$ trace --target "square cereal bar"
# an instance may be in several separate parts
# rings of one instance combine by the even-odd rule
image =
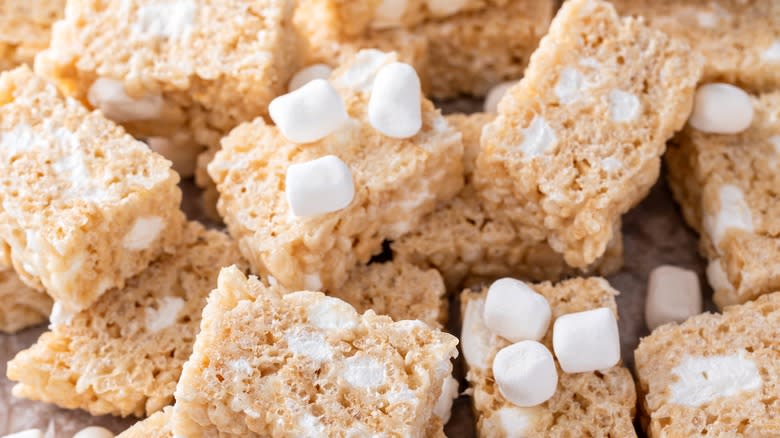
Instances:
[[[10,334],[20,330],[43,322],[47,320],[52,308],[52,300],[45,292],[32,289],[23,283],[13,269],[11,264],[9,251],[0,252],[0,301],[0,333],[6,333]]]
[[[722,1],[700,0],[612,0],[619,13],[627,15],[639,15],[644,17],[650,25],[658,28],[670,35],[687,41],[691,47],[701,53],[705,58],[703,82],[723,82],[734,83],[756,92],[768,92],[780,88],[780,3],[775,0],[728,0]]]
[[[461,309],[462,321],[461,346],[468,369],[467,379],[471,385],[478,432],[480,437],[542,437],[589,436],[636,437],[633,425],[636,396],[633,378],[627,369],[619,365],[605,370],[572,374],[564,373],[556,361],[559,378],[555,394],[543,404],[532,407],[519,407],[506,400],[500,393],[493,377],[492,364],[497,352],[512,343],[492,333],[484,324],[483,311],[487,288],[480,291],[465,290],[461,296]],[[529,285],[549,301],[553,319],[565,314],[606,307],[617,313],[614,297],[617,293],[606,280],[599,278],[576,278],[556,284],[546,283]],[[552,324],[541,342],[552,351]]]
[[[174,435],[193,438],[208,436],[370,436],[374,433],[392,431],[401,436],[421,437],[443,428],[432,412],[444,382],[451,372],[450,358],[457,356],[456,338],[420,323],[405,321],[397,322],[369,311],[361,316],[345,302],[316,292],[296,292],[284,295],[276,288],[266,288],[254,277],[247,279],[235,266],[221,271],[218,288],[209,297],[192,356],[185,366],[176,390],[173,423]]]
[[[64,19],[54,27],[51,47],[40,54],[36,61],[36,72],[54,81],[66,94],[103,111],[106,116],[122,124],[134,136],[167,140],[165,148],[172,159],[183,151],[192,159],[205,146],[217,147],[220,138],[236,125],[264,114],[271,99],[284,92],[290,76],[297,67],[299,41],[291,23],[295,2],[290,0],[182,0],[167,2],[152,0],[78,0],[69,3]],[[192,168],[181,171],[191,174]]]
[[[701,234],[701,251],[709,260],[708,277],[715,292],[714,300],[719,307],[751,300],[762,294],[780,289],[780,224],[776,219],[780,213],[780,195],[777,190],[780,185],[780,176],[777,171],[780,155],[780,93],[775,92],[752,98],[754,115],[751,127],[739,134],[715,134],[702,132],[689,125],[671,142],[665,158],[670,186],[683,211],[686,221]]]
[[[565,276],[575,275],[581,271],[568,266],[561,255],[557,253],[543,240],[524,239],[512,222],[502,218],[496,218],[483,204],[472,184],[473,172],[477,155],[482,127],[496,117],[492,114],[476,113],[471,115],[455,114],[446,116],[447,122],[462,133],[464,149],[463,167],[466,179],[466,187],[452,200],[440,203],[435,211],[425,216],[418,227],[391,243],[394,259],[404,260],[418,266],[440,270],[449,291],[457,290],[463,283],[474,284],[484,280],[490,281],[497,278],[507,276],[533,281],[556,281]],[[585,271],[607,276],[615,272],[622,266],[623,253],[622,234],[617,224],[614,237],[603,256]]]
[[[149,415],[172,403],[174,390],[183,364],[190,355],[208,293],[215,287],[220,268],[241,262],[241,256],[234,242],[224,233],[206,230],[197,222],[189,222],[183,240],[173,254],[167,254],[158,259],[143,272],[129,280],[124,288],[111,290],[89,308],[64,321],[54,320],[49,332],[44,333],[32,347],[19,353],[8,365],[8,378],[19,383],[12,389],[15,396],[52,403],[68,409],[80,408],[94,415]]]
[[[272,276],[289,289],[330,290],[339,288],[346,280],[348,272],[380,252],[383,240],[397,238],[415,228],[422,216],[432,211],[438,201],[452,198],[462,187],[462,146],[460,134],[451,128],[429,100],[422,100],[422,128],[415,136],[402,139],[385,136],[368,123],[367,109],[370,91],[361,87],[372,81],[377,69],[396,60],[395,55],[376,51],[360,51],[355,59],[332,74],[331,81],[338,88],[350,120],[335,132],[318,141],[299,145],[287,140],[276,126],[269,125],[259,118],[236,128],[222,142],[222,148],[208,169],[220,193],[218,208],[228,228],[255,272]],[[300,217],[293,215],[285,195],[285,175],[291,165],[309,161],[332,154],[343,161],[351,172],[355,190],[352,202],[344,209],[314,216]]]
[[[32,65],[34,57],[38,52],[48,47],[53,23],[64,15],[66,0],[3,0],[0,4],[0,71],[10,69],[24,63]]]
[[[603,255],[615,232],[614,227],[621,215],[641,200],[657,179],[666,140],[683,125],[692,107],[694,87],[700,76],[700,60],[684,45],[632,18],[620,18],[609,3],[599,0],[572,0],[565,3],[553,21],[549,31],[532,57],[524,78],[507,92],[500,104],[498,118],[484,128],[475,177],[476,186],[488,209],[514,222],[531,239],[544,239],[574,267],[584,268]]]
[[[780,436],[780,402],[776,399],[780,386],[780,371],[777,360],[780,349],[780,293],[771,293],[746,304],[727,307],[722,314],[704,314],[695,316],[681,324],[666,324],[653,331],[651,335],[642,339],[635,355],[642,422],[650,438],[707,436],[736,437],[768,437]]]
[[[119,434],[116,438],[173,438],[172,427],[171,428],[172,407],[167,407],[143,420],[138,422],[126,430]]]
[[[125,133],[123,129],[96,112],[90,112],[73,99],[62,97],[53,86],[35,76],[25,65],[0,76],[0,239],[9,246],[13,265],[23,281],[35,288],[43,288],[66,309],[80,310],[88,306],[109,288],[122,286],[125,280],[141,271],[164,251],[175,245],[181,236],[184,218],[179,208],[182,194],[178,186],[179,177],[170,167],[171,163]]]

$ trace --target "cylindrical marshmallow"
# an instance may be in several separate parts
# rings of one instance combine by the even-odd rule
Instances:
[[[333,70],[331,67],[325,64],[314,64],[303,69],[296,73],[291,79],[288,86],[288,91],[291,92],[296,90],[315,79],[328,79]]]
[[[609,308],[600,308],[593,310],[568,314],[559,317],[556,321],[553,328],[553,347],[559,363],[564,372],[569,373],[588,372],[607,369],[617,364],[620,359],[620,342],[617,322],[615,316]]]
[[[510,402],[520,407],[529,407],[538,405],[550,399],[555,393],[558,380],[557,372],[552,354],[545,346],[535,341],[524,341],[502,348],[495,356],[492,367],[494,378],[502,395]]]
[[[740,88],[724,83],[711,83],[700,86],[696,91],[693,111],[689,119],[689,124],[697,130],[709,133],[722,134],[736,134],[745,130],[751,125],[754,115],[754,110],[750,96]]]
[[[348,121],[349,117],[346,111],[342,98],[335,89],[328,81],[321,79],[315,79],[295,91],[276,98],[269,104],[269,115],[286,139],[296,143],[308,143],[317,141],[336,131]]]
[[[499,103],[509,89],[519,81],[506,81],[498,84],[492,87],[489,91],[484,102],[484,112],[491,113],[497,112],[497,108]]]
[[[546,334],[551,318],[551,311],[548,300],[523,282],[512,278],[503,278],[494,282],[488,290],[486,298],[483,317],[485,324],[492,332],[513,342],[525,340],[540,340]]]
[[[21,431],[4,436],[1,438],[44,438],[44,434],[41,430],[37,429],[28,429]]]
[[[286,188],[286,197],[294,215],[301,217],[314,216],[343,209],[351,203],[355,194],[355,190],[351,171],[348,165],[338,157],[329,155],[311,161],[290,165],[287,170],[285,182]]]
[[[114,434],[109,430],[102,427],[96,426],[91,426],[81,430],[72,437],[75,438],[113,438]]]
[[[671,322],[682,322],[692,316],[702,312],[702,300],[698,276],[695,272],[672,266],[659,266],[652,271],[649,278],[645,309],[645,317],[648,328],[652,330],[661,325]]]
[[[421,92],[420,78],[413,67],[404,63],[395,62],[386,65],[380,69],[375,78],[371,95],[368,105],[368,118],[371,125],[384,135],[395,138],[407,138],[412,137],[418,133],[422,127]]]

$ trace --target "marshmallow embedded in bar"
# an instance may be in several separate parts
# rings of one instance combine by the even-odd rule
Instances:
[[[693,110],[688,123],[696,129],[707,133],[724,134],[737,134],[747,129],[752,124],[754,113],[753,105],[749,95],[740,88],[729,84],[721,83],[711,83],[700,86],[696,92]]]
[[[394,62],[381,68],[375,77],[371,96],[368,105],[368,116],[370,124],[381,133],[391,138],[407,138],[415,136],[422,129],[421,92],[421,86],[419,76],[413,67],[404,63]]]
[[[671,266],[659,266],[652,271],[649,278],[645,309],[645,320],[648,328],[652,330],[661,325],[671,322],[682,322],[690,317],[702,312],[702,300],[698,276],[692,271]]]
[[[91,426],[83,429],[76,433],[72,438],[114,438],[114,434],[110,431],[102,427],[96,426]]]
[[[339,158],[333,155],[329,155],[311,161],[290,165],[287,170],[285,181],[287,199],[294,215],[299,216],[313,216],[340,210],[348,206],[353,200],[355,193],[355,189],[351,172],[349,166]]]
[[[503,278],[493,283],[489,288],[485,302],[484,313],[485,325],[493,332],[513,342],[528,340],[539,341],[547,331],[551,317],[551,310],[549,304],[545,298],[523,282],[510,278]]]
[[[340,128],[349,119],[342,98],[328,81],[321,79],[315,79],[295,91],[276,98],[269,105],[269,115],[286,139],[297,143],[309,143],[322,139]]]
[[[617,321],[610,308],[602,308],[560,316],[555,322],[553,329],[553,346],[556,356],[563,371],[567,373],[577,373],[588,372],[606,369],[614,366],[620,361],[620,342]]]
[[[325,64],[313,64],[297,72],[291,79],[288,86],[288,91],[292,92],[300,88],[310,82],[316,79],[327,79],[333,71],[331,67]]]
[[[494,377],[501,393],[507,400],[520,407],[529,407],[538,405],[550,399],[555,393],[558,381],[558,377],[553,357],[549,350],[541,343],[534,341],[522,341],[503,348],[496,355],[492,367]]]

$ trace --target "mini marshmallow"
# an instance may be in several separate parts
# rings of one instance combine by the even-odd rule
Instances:
[[[617,322],[615,316],[609,308],[602,308],[559,316],[553,327],[553,347],[559,363],[565,373],[577,373],[608,369],[617,364],[620,359],[620,342]]]
[[[407,138],[412,137],[418,133],[422,127],[421,94],[421,88],[419,76],[413,67],[407,64],[395,62],[386,65],[380,69],[375,78],[371,95],[368,105],[368,118],[371,125],[385,136],[396,138]]]
[[[498,84],[492,87],[487,94],[483,107],[484,112],[491,113],[496,113],[498,108],[499,103],[509,89],[519,81],[507,81]]]
[[[296,73],[291,79],[288,86],[288,91],[291,92],[296,90],[315,79],[328,79],[332,72],[333,71],[331,67],[325,64],[314,64],[303,69]]]
[[[44,438],[44,434],[41,430],[37,429],[28,429],[7,435],[5,435],[1,438]]]
[[[315,79],[298,89],[285,95],[276,98],[269,104],[269,115],[280,130],[284,137],[295,143],[308,143],[320,140],[337,130],[349,120],[342,98],[328,81],[321,79]]]
[[[510,278],[504,278],[494,282],[488,290],[485,303],[483,316],[485,324],[492,332],[513,342],[528,340],[539,340],[546,334],[551,318],[551,309],[546,299],[523,282]]]
[[[648,328],[652,330],[661,325],[671,322],[682,322],[692,316],[702,312],[702,300],[698,276],[695,272],[672,266],[659,266],[652,271],[649,278],[645,309],[645,318]]]
[[[543,344],[535,341],[523,341],[501,349],[496,355],[492,367],[494,377],[500,392],[508,401],[520,407],[529,407],[538,405],[550,399],[556,392],[558,377],[553,356]]]
[[[689,119],[689,124],[694,128],[703,132],[719,134],[736,134],[745,130],[751,125],[754,115],[754,111],[750,96],[740,88],[724,83],[711,83],[700,86],[696,91],[693,111]]]
[[[305,217],[314,216],[340,210],[348,206],[354,198],[355,190],[351,171],[347,164],[339,158],[333,155],[329,155],[311,161],[290,165],[287,171],[285,181],[287,199],[294,216]]]
[[[113,438],[114,434],[110,431],[102,427],[95,426],[91,426],[81,430],[72,437],[75,438]]]

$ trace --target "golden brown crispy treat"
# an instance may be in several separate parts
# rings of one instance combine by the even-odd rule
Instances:
[[[7,243],[14,268],[24,282],[38,289],[44,288],[63,307],[73,310],[86,308],[108,289],[122,286],[126,279],[140,272],[165,251],[172,249],[182,234],[184,217],[179,208],[182,194],[177,185],[180,177],[170,168],[171,163],[125,133],[123,129],[96,112],[90,112],[73,99],[65,98],[50,84],[35,76],[26,65],[0,75],[0,196],[0,239]]]
[[[441,392],[442,383],[451,371],[450,358],[457,355],[456,338],[419,322],[409,321],[393,322],[389,317],[376,315],[372,310],[360,315],[344,301],[315,292],[281,293],[278,288],[265,286],[254,277],[246,278],[237,268],[223,268],[217,288],[209,297],[192,356],[186,364],[177,388],[173,419],[173,435],[190,437],[221,436],[251,437],[272,436],[367,436],[392,430],[400,436],[423,436],[430,424],[442,425],[434,419],[433,408]]]
[[[676,41],[632,18],[621,19],[609,3],[598,0],[570,0],[562,7],[532,58],[524,78],[507,92],[499,108],[498,118],[484,128],[474,181],[487,208],[515,223],[529,239],[545,240],[574,267],[586,267],[602,256],[615,233],[614,226],[623,213],[640,201],[657,179],[666,140],[684,124],[692,106],[694,89],[700,75],[700,62],[685,44]]]
[[[208,292],[215,286],[220,267],[242,262],[236,244],[224,233],[206,230],[199,223],[189,222],[183,240],[174,253],[162,256],[140,274],[129,280],[124,288],[111,290],[91,307],[52,327],[29,349],[21,352],[8,364],[8,378],[18,382],[13,391],[16,396],[53,403],[69,409],[81,408],[95,415],[146,415],[156,412],[173,401],[173,393],[184,363],[190,354]]]
[[[230,232],[256,272],[273,276],[288,289],[335,290],[343,284],[349,271],[380,252],[383,240],[397,238],[415,228],[423,216],[433,210],[437,202],[452,198],[462,187],[462,146],[460,134],[453,130],[429,100],[422,103],[423,127],[419,133],[408,139],[394,139],[381,134],[368,123],[366,112],[368,93],[356,87],[369,80],[364,75],[373,75],[357,60],[335,72],[331,79],[340,91],[351,119],[344,127],[319,141],[301,145],[286,140],[275,126],[268,125],[261,119],[240,126],[222,141],[222,149],[209,166],[209,173],[216,182],[220,195],[218,208]],[[292,216],[284,190],[285,175],[289,165],[309,161],[330,154],[337,156],[350,167],[355,187],[354,199],[348,207],[335,212],[304,218]],[[395,55],[373,51],[360,53],[382,58],[380,64],[395,60]]]
[[[49,45],[52,24],[63,16],[66,0],[3,0],[0,4],[0,71],[13,68],[24,63],[32,65],[34,56]]]
[[[780,289],[780,224],[776,219],[780,213],[780,196],[776,189],[780,184],[777,167],[780,162],[780,127],[777,123],[780,113],[780,93],[775,92],[753,98],[754,116],[751,126],[742,133],[734,135],[712,134],[701,132],[688,125],[670,144],[666,159],[669,181],[673,194],[681,206],[686,221],[701,234],[701,251],[710,261],[708,276],[715,292],[714,301],[721,307],[754,299],[759,295]]]
[[[636,403],[636,395],[633,379],[629,371],[620,365],[601,371],[571,374],[564,373],[557,365],[559,378],[557,390],[551,399],[540,405],[528,408],[520,408],[508,401],[500,394],[492,374],[492,362],[497,352],[512,343],[492,333],[484,324],[483,309],[487,288],[480,291],[465,290],[461,296],[462,321],[461,345],[468,368],[467,378],[472,387],[474,408],[477,418],[477,427],[480,437],[543,437],[594,436],[628,437],[636,436],[632,422]],[[558,284],[543,283],[530,286],[549,301],[553,319],[564,314],[606,307],[617,313],[614,297],[617,293],[605,279],[595,278],[573,278]],[[552,325],[541,342],[552,351]]]
[[[770,92],[780,88],[780,3],[775,0],[721,0],[716,2],[708,0],[611,0],[620,14],[644,16],[649,24],[662,30],[669,35],[687,41],[689,45],[705,57],[703,82],[723,82],[734,83],[755,92]]]
[[[121,433],[116,438],[173,438],[171,423],[171,419],[173,410],[172,407],[167,407],[155,413],[144,420],[138,422],[134,425]]]
[[[744,437],[767,437],[780,435],[780,402],[776,399],[780,388],[780,373],[777,366],[778,344],[780,337],[780,293],[771,293],[746,304],[726,307],[723,314],[703,314],[695,316],[681,324],[666,324],[653,331],[651,335],[641,340],[635,355],[643,423],[650,437],[735,436]]]

